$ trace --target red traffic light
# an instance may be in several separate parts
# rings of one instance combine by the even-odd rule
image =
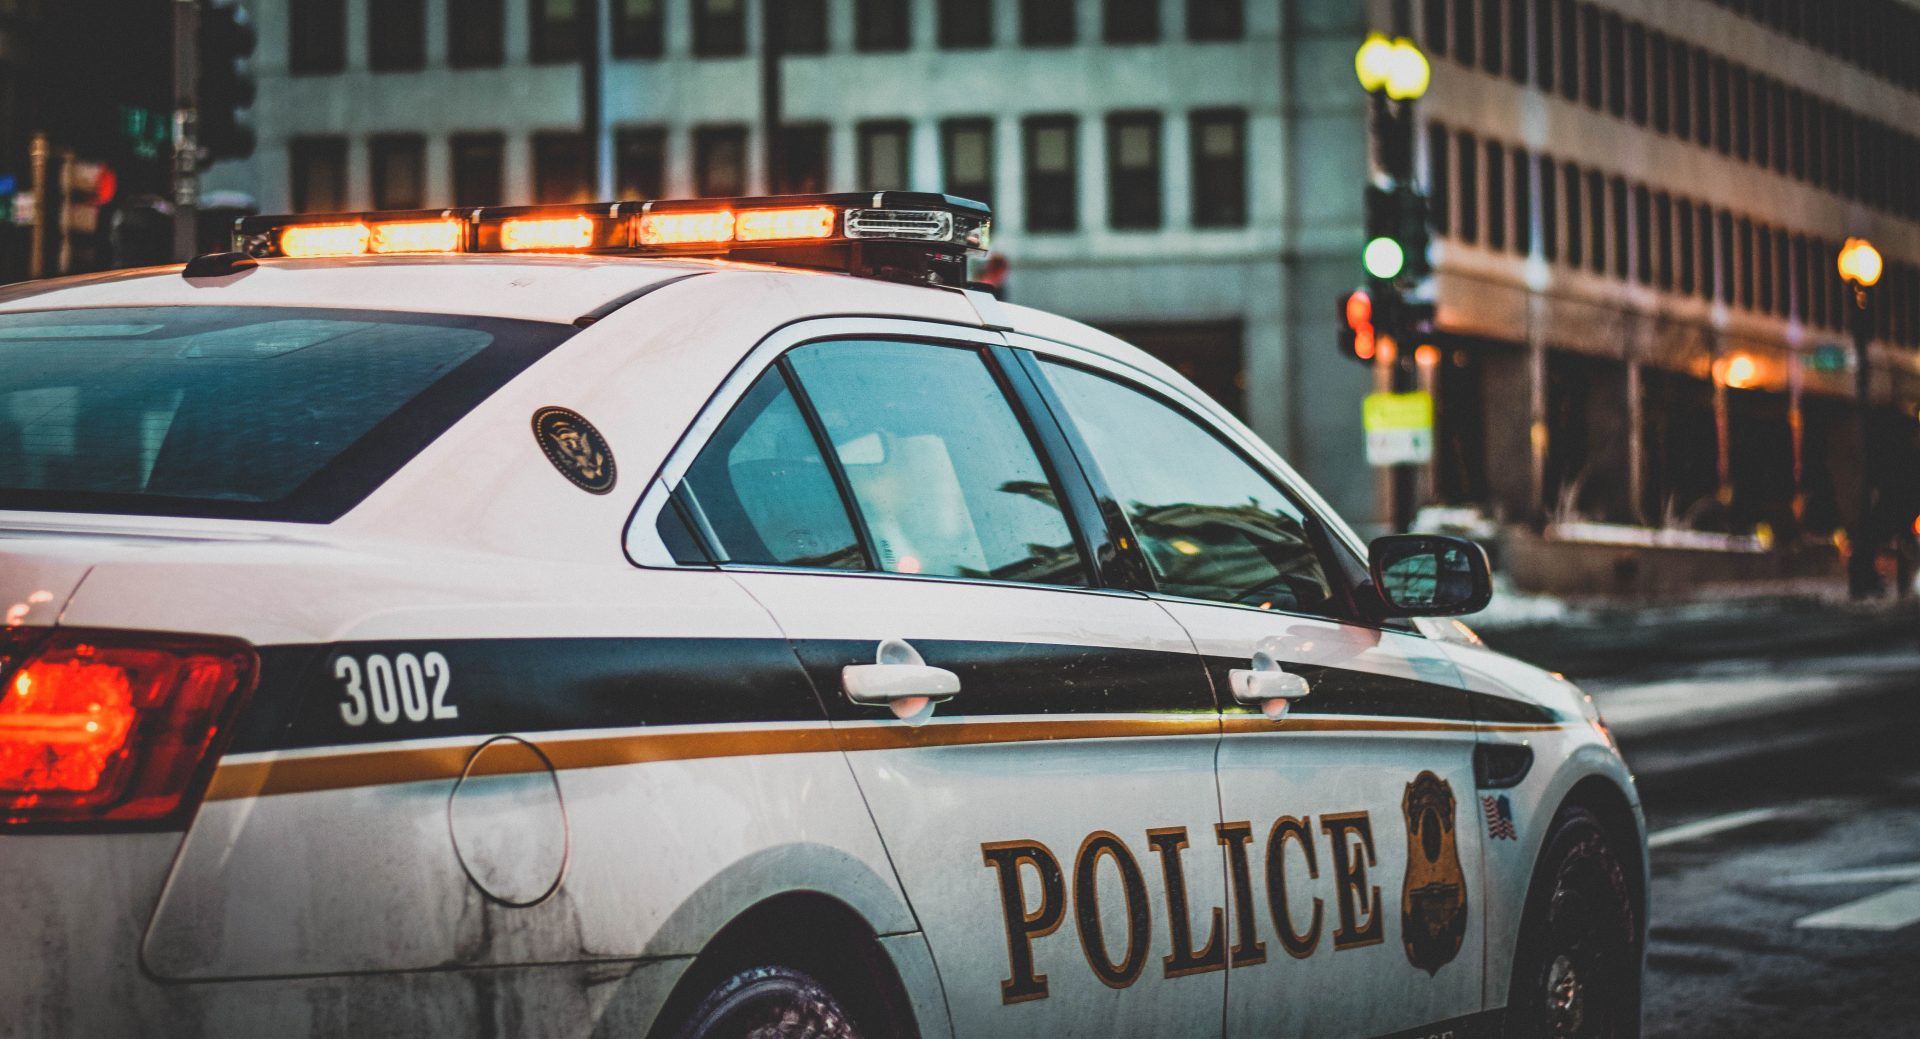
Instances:
[[[1372,362],[1377,352],[1376,332],[1373,322],[1373,305],[1370,294],[1364,290],[1356,290],[1342,298],[1340,312],[1344,323],[1340,338],[1343,350],[1355,359],[1364,362]]]
[[[1348,327],[1357,331],[1363,326],[1370,326],[1372,322],[1372,300],[1365,290],[1354,290],[1345,300],[1344,311]]]

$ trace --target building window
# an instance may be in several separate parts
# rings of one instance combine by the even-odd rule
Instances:
[[[1478,35],[1477,0],[1449,0],[1454,15],[1452,33],[1453,59],[1462,66],[1470,67],[1476,64]]]
[[[798,55],[824,54],[828,50],[826,0],[780,0],[780,48],[783,53]]]
[[[1673,212],[1672,201],[1668,194],[1660,193],[1654,197],[1654,219],[1656,235],[1655,250],[1655,278],[1657,286],[1664,290],[1672,290],[1674,286]]]
[[[1480,0],[1481,7],[1480,16],[1483,37],[1479,51],[1482,68],[1491,75],[1500,75],[1504,56],[1503,35],[1504,13],[1503,0]]]
[[[1071,231],[1077,227],[1077,121],[1071,116],[1029,117],[1024,124],[1025,150],[1026,224],[1030,231]]]
[[[1756,309],[1762,313],[1773,313],[1775,309],[1775,286],[1773,236],[1772,231],[1762,224],[1756,228],[1754,234],[1754,279],[1756,286]]]
[[[779,159],[781,164],[774,185],[774,193],[781,194],[819,193],[825,190],[828,175],[827,162],[828,128],[824,123],[783,126]]]
[[[425,139],[418,135],[382,135],[371,138],[369,153],[374,208],[385,210],[419,209],[425,205]]]
[[[1793,285],[1792,244],[1789,235],[1783,230],[1776,230],[1772,236],[1774,257],[1776,313],[1783,317],[1792,317],[1792,289]]]
[[[1609,181],[1609,201],[1612,209],[1613,237],[1611,244],[1614,275],[1621,280],[1630,279],[1632,272],[1632,255],[1629,248],[1631,218],[1629,194],[1625,180],[1616,176]]]
[[[1540,238],[1543,257],[1547,262],[1557,262],[1559,255],[1558,171],[1553,160],[1542,155],[1539,162],[1540,210]]]
[[[1582,214],[1583,178],[1579,169],[1570,164],[1563,168],[1564,195],[1566,207],[1566,264],[1572,268],[1579,268],[1583,262],[1585,227]]]
[[[448,15],[448,62],[456,68],[495,67],[504,62],[504,0],[449,0]]]
[[[1528,0],[1505,0],[1508,6],[1507,31],[1508,50],[1507,73],[1510,79],[1517,83],[1526,83],[1529,77],[1528,56],[1530,38],[1527,27]]]
[[[992,206],[995,195],[994,174],[993,123],[985,118],[948,120],[942,124],[942,183],[944,192]]]
[[[1732,131],[1732,153],[1741,160],[1748,160],[1751,155],[1752,122],[1750,109],[1751,85],[1747,71],[1744,67],[1736,65],[1730,68],[1728,108]]]
[[[1635,276],[1642,285],[1651,285],[1654,279],[1654,247],[1650,192],[1645,185],[1636,185],[1631,193],[1634,219],[1633,228],[1635,239]]]
[[[589,163],[589,143],[583,134],[575,132],[547,132],[533,135],[534,199],[539,204],[590,202],[592,191]]]
[[[1072,45],[1076,37],[1076,3],[1064,3],[1059,0],[1020,0],[1020,39],[1023,46],[1043,47]]]
[[[1241,39],[1244,33],[1244,0],[1185,0],[1187,38],[1196,41],[1227,41]],[[1061,3],[1057,5],[1071,10],[1074,5],[1070,3]]]
[[[1551,0],[1535,0],[1532,12],[1534,82],[1542,92],[1552,92],[1556,82],[1556,37],[1553,20],[1555,3]]]
[[[1731,68],[1726,59],[1714,58],[1711,64],[1712,81],[1711,86],[1711,102],[1714,124],[1714,146],[1722,155],[1730,154],[1732,149]]]
[[[538,63],[564,63],[579,60],[581,0],[529,0],[529,9],[532,51],[532,60]]]
[[[1532,164],[1530,155],[1522,149],[1517,149],[1512,153],[1513,167],[1513,246],[1516,253],[1527,256],[1532,250],[1533,219],[1532,202]]]
[[[1606,86],[1606,108],[1614,117],[1623,117],[1627,112],[1626,95],[1628,81],[1626,51],[1623,20],[1618,14],[1609,13],[1603,16],[1604,46],[1604,62]]]
[[[612,0],[612,21],[610,47],[613,55],[622,58],[658,58],[664,53],[664,23],[662,6],[663,0]]]
[[[697,57],[727,57],[743,55],[746,49],[745,0],[693,0],[693,51]]]
[[[1203,227],[1243,226],[1247,222],[1245,112],[1238,110],[1208,110],[1191,113],[1190,120],[1193,197],[1192,204],[1193,224]]]
[[[862,191],[905,190],[909,185],[908,168],[911,125],[904,120],[862,122],[856,129],[858,175],[857,188]]]
[[[1427,54],[1431,57],[1445,57],[1449,54],[1448,35],[1448,0],[1425,0],[1421,5],[1423,14],[1422,43]]]
[[[502,168],[504,156],[504,138],[495,133],[457,134],[451,138],[451,156],[453,179],[453,203],[460,208],[500,204],[504,202],[502,186]]]
[[[346,164],[347,142],[342,137],[299,137],[290,142],[291,191],[293,210],[302,213],[337,212],[348,209]]]
[[[1705,53],[1695,48],[1692,52],[1693,81],[1694,139],[1701,147],[1711,147],[1713,122],[1715,118],[1712,94],[1712,62]]]
[[[1649,122],[1647,70],[1647,32],[1639,22],[1629,22],[1626,33],[1626,77],[1628,114],[1633,123],[1645,127]]]
[[[1735,264],[1737,253],[1733,232],[1733,218],[1728,211],[1723,210],[1718,213],[1716,233],[1716,247],[1717,261],[1715,271],[1715,280],[1721,300],[1724,304],[1731,305],[1735,302]]]
[[[1578,100],[1581,82],[1580,67],[1580,25],[1574,0],[1560,0],[1557,4],[1557,22],[1560,51],[1558,77],[1559,90],[1562,96],[1569,101]]]
[[[910,42],[908,0],[855,0],[855,45],[859,51],[896,51],[906,49]]]
[[[1463,131],[1458,134],[1458,213],[1457,236],[1462,243],[1475,244],[1479,237],[1479,179],[1478,175],[1479,157],[1479,143],[1473,134]]]
[[[1118,113],[1108,117],[1107,126],[1109,193],[1109,224],[1116,228],[1158,228],[1162,222],[1161,189],[1161,121],[1158,113]]]
[[[1486,244],[1490,249],[1499,250],[1506,248],[1507,193],[1505,189],[1506,171],[1506,155],[1504,147],[1496,141],[1488,141],[1486,145]]]
[[[368,31],[369,65],[375,71],[411,71],[423,68],[425,63],[425,0],[382,0],[368,8]]]
[[[1606,273],[1606,245],[1608,232],[1606,180],[1603,174],[1597,171],[1587,171],[1587,199],[1590,255],[1589,259],[1590,271],[1602,275]],[[1624,256],[1624,241],[1619,249]]]
[[[346,0],[292,0],[289,12],[289,70],[295,74],[322,74],[342,71],[345,66]]]
[[[1754,229],[1750,219],[1742,218],[1738,224],[1735,254],[1738,282],[1738,305],[1744,309],[1753,309],[1755,293]]]
[[[1659,132],[1667,132],[1672,128],[1671,109],[1671,77],[1672,60],[1667,37],[1656,31],[1649,36],[1650,96],[1650,112],[1653,128]]]
[[[1159,0],[1102,0],[1103,12],[1103,38],[1106,42],[1119,44],[1153,42],[1160,37]]]
[[[1452,198],[1450,168],[1450,135],[1446,127],[1437,123],[1428,123],[1428,188],[1430,200],[1430,220],[1433,231],[1442,236],[1450,236],[1452,227],[1451,216]],[[1436,0],[1430,0],[1428,7],[1430,11],[1439,6]]]
[[[1753,123],[1752,150],[1753,161],[1764,169],[1774,166],[1774,147],[1773,132],[1775,121],[1773,111],[1773,99],[1768,76],[1755,74],[1751,80],[1750,87],[1752,94],[1751,108]]]
[[[1683,198],[1675,201],[1676,211],[1674,218],[1677,235],[1678,269],[1678,292],[1684,295],[1692,295],[1696,290],[1696,266],[1697,262],[1694,207],[1690,200]]]
[[[1716,283],[1713,273],[1715,264],[1714,249],[1714,218],[1712,208],[1703,204],[1697,208],[1697,247],[1699,255],[1699,266],[1697,292],[1701,299],[1712,300]]]
[[[746,191],[747,128],[740,126],[708,126],[697,128],[694,133],[696,193],[702,197],[724,197],[745,195]]]
[[[1691,138],[1693,131],[1693,104],[1691,82],[1691,50],[1684,42],[1676,41],[1671,46],[1670,86],[1674,135],[1684,140]]]
[[[615,180],[617,196],[623,199],[649,200],[665,195],[665,159],[666,137],[664,129],[656,127],[622,128],[616,131],[614,138]]]
[[[976,49],[991,46],[993,33],[993,3],[977,0],[938,0],[937,15],[937,34],[939,47],[947,49]]]
[[[1599,11],[1590,4],[1582,4],[1579,8],[1579,33],[1583,52],[1581,101],[1597,111],[1603,107],[1602,87],[1603,79],[1601,20]]]

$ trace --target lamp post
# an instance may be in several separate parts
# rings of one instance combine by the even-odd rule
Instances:
[[[1852,323],[1855,351],[1859,485],[1856,521],[1851,535],[1848,571],[1850,595],[1857,599],[1874,596],[1879,592],[1871,518],[1874,498],[1871,462],[1870,422],[1871,384],[1869,341],[1872,331],[1869,291],[1881,277],[1883,262],[1877,250],[1865,239],[1848,238],[1838,255],[1839,274],[1853,290],[1854,300]]]

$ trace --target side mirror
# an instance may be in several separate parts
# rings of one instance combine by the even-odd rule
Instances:
[[[1449,616],[1473,613],[1485,608],[1492,595],[1490,567],[1483,549],[1472,541],[1448,536],[1410,534],[1385,536],[1374,540],[1369,547],[1369,568],[1377,594],[1392,617]]]

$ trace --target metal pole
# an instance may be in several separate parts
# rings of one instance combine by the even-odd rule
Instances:
[[[46,244],[46,217],[49,206],[47,170],[49,147],[45,132],[36,132],[31,139],[30,154],[32,189],[35,208],[30,237],[29,277],[36,280],[45,276]]]
[[[605,72],[610,54],[604,0],[582,0],[577,28],[579,33],[582,77],[582,132],[587,142],[589,170],[594,198],[598,200],[613,199],[615,192],[610,127],[605,111]]]
[[[174,114],[174,257],[179,260],[190,259],[198,250],[197,212],[199,196],[199,160],[197,138],[198,60],[197,47],[201,0],[175,0],[173,7],[174,64],[173,75],[176,102]]]
[[[1856,402],[1859,478],[1856,523],[1850,540],[1849,583],[1851,597],[1858,599],[1876,596],[1880,589],[1875,565],[1872,514],[1874,499],[1870,425],[1871,383],[1869,340],[1873,329],[1868,290],[1864,286],[1854,285],[1855,305],[1853,316],[1856,378]]]
[[[70,204],[74,191],[75,152],[69,148],[61,148],[58,157],[60,165],[59,179],[59,232],[56,273],[62,275],[70,273],[73,265],[73,249]]]
[[[779,22],[780,3],[776,0],[761,0],[761,61],[760,65],[761,115],[765,169],[763,178],[765,193],[774,194],[781,189],[783,158],[781,134],[783,107],[781,62],[782,58],[782,34]]]

